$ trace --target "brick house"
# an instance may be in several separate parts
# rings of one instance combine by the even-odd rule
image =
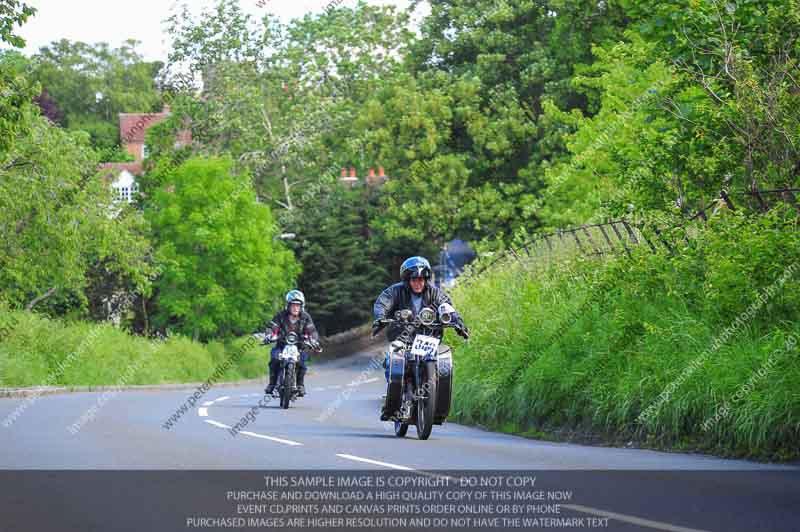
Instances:
[[[148,151],[145,142],[145,133],[148,128],[163,121],[172,113],[166,104],[160,113],[119,113],[119,127],[121,147],[136,160],[129,162],[114,162],[100,163],[99,168],[103,177],[108,181],[115,192],[118,201],[126,203],[132,202],[139,187],[135,178],[143,173],[143,162],[148,156]],[[187,146],[193,142],[190,129],[185,129],[178,132],[175,143],[175,147]]]

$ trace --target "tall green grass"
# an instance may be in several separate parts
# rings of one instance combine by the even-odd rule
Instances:
[[[200,382],[209,378],[217,366],[232,356],[247,341],[242,338],[227,343],[217,342],[201,344],[180,336],[171,337],[163,342],[130,335],[108,324],[69,322],[45,318],[30,312],[12,311],[0,305],[0,386],[5,387],[141,384]],[[255,346],[240,355],[225,376],[226,381],[265,376],[267,356],[266,348]]]
[[[470,344],[457,348],[453,416],[460,421],[518,433],[561,435],[613,442],[635,441],[644,446],[675,449],[696,449],[723,455],[775,460],[800,459],[800,362],[796,348],[785,354],[783,348],[791,334],[800,336],[800,239],[793,214],[781,209],[756,219],[734,214],[721,215],[687,242],[674,235],[675,253],[652,253],[642,245],[628,257],[624,255],[603,259],[569,258],[557,263],[513,261],[453,291],[455,302],[474,332]],[[787,271],[794,272],[767,303],[661,403],[658,397],[756,298],[757,294]],[[714,415],[722,402],[730,399],[774,353],[772,369],[730,407],[730,414],[704,430],[701,424]],[[652,404],[661,404],[652,416],[639,417]]]

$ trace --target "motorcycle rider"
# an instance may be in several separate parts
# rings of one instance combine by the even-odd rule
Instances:
[[[305,296],[300,290],[292,289],[286,295],[286,307],[274,316],[268,327],[267,341],[278,341],[271,351],[269,366],[269,382],[265,391],[266,395],[271,395],[275,388],[280,365],[278,355],[285,346],[285,339],[287,334],[294,332],[311,348],[319,347],[319,337],[311,316],[305,310]],[[306,363],[309,357],[308,351],[302,351],[298,364],[298,368],[296,384],[298,389],[298,393],[301,397],[305,395],[304,380],[307,369]]]
[[[384,326],[379,321],[384,318],[393,316],[397,310],[410,309],[414,316],[424,307],[431,307],[438,309],[440,305],[446,303],[452,306],[450,298],[443,290],[430,283],[432,269],[429,262],[425,257],[415,256],[405,259],[400,268],[400,275],[401,281],[386,288],[379,296],[374,304],[373,311],[374,319],[372,333],[374,338]],[[469,335],[469,330],[464,324],[462,319],[457,313],[454,319],[455,331],[466,339]],[[402,329],[398,324],[392,324],[387,331],[387,339],[392,342],[400,333]]]
[[[436,309],[443,304],[452,305],[450,297],[441,289],[432,285],[429,281],[431,277],[431,267],[429,261],[423,257],[415,256],[405,259],[400,268],[400,275],[401,281],[386,288],[375,301],[373,309],[374,320],[372,328],[373,339],[384,327],[379,320],[393,316],[397,310],[410,309],[415,317],[422,308],[429,307]],[[456,332],[465,339],[469,338],[470,334],[461,317],[456,312],[453,321]],[[402,327],[398,324],[391,324],[387,332],[387,338],[390,342],[396,339],[402,332]],[[388,363],[390,354],[387,350],[384,358],[385,378],[389,382],[389,374]],[[384,411],[380,419],[388,419]]]

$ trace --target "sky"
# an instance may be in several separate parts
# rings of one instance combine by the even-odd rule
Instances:
[[[41,47],[63,38],[73,41],[82,41],[87,43],[106,42],[115,47],[130,37],[142,42],[136,49],[147,60],[159,60],[166,61],[170,46],[163,22],[171,13],[177,2],[173,0],[23,0],[38,10],[38,14],[28,20],[17,33],[26,40],[27,45],[23,52],[27,55],[32,55]],[[322,13],[327,5],[333,3],[341,7],[354,6],[358,0],[239,0],[243,9],[256,16],[269,12],[282,18],[285,22],[309,12]],[[371,5],[383,5],[392,4],[402,8],[407,8],[411,0],[368,0]],[[205,7],[217,3],[212,0],[190,0],[189,3],[198,14]]]

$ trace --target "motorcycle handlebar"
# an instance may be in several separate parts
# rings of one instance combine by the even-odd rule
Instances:
[[[423,324],[415,321],[406,321],[388,318],[383,318],[374,321],[371,338],[375,338],[379,332],[384,326],[395,323],[408,324],[416,326],[422,326]],[[465,342],[469,342],[469,332],[463,324],[451,322],[448,323],[434,322],[428,325],[424,325],[426,327],[446,329],[444,328],[452,328],[456,330],[460,336],[462,336]]]
[[[306,348],[311,350],[315,352],[322,352],[322,346],[317,342],[311,342],[303,340],[302,341],[295,343],[299,348]],[[262,345],[267,345],[279,342],[280,337],[264,337]]]
[[[406,321],[389,318],[384,318],[382,319],[376,320],[376,323],[383,325],[389,325],[394,323],[407,324],[435,328],[458,328],[458,325],[452,322],[448,323],[438,322],[433,322],[427,325],[414,321],[416,320]]]

